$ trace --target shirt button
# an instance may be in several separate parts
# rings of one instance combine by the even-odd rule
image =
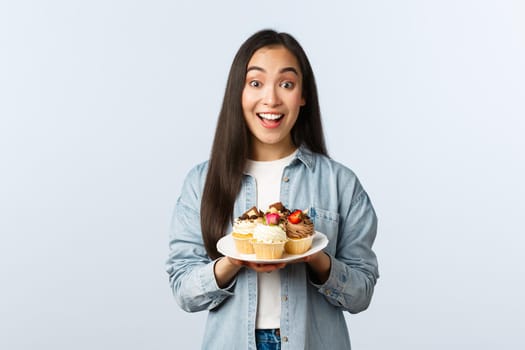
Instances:
[[[282,297],[282,301],[287,301],[288,300],[288,296],[287,295],[283,295]]]
[[[282,342],[288,342],[288,340],[287,336],[283,336],[281,339]]]
[[[283,179],[284,182],[288,182],[289,180],[289,179],[286,175]]]

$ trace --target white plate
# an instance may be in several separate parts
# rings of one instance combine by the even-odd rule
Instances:
[[[278,263],[287,262],[302,258],[313,254],[325,248],[328,244],[328,240],[325,234],[315,231],[313,239],[312,246],[309,250],[302,254],[289,254],[285,252],[281,259],[257,259],[255,254],[242,254],[237,251],[231,234],[223,237],[217,242],[217,248],[219,252],[226,256],[234,258],[239,260],[262,263]]]

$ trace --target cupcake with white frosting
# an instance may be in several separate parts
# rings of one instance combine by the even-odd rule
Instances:
[[[278,214],[276,213],[267,213],[265,216],[265,223],[258,223],[254,229],[252,243],[253,248],[258,259],[277,259],[281,258],[284,252],[284,246],[287,241],[287,236]]]
[[[239,253],[246,254],[253,254],[254,252],[252,245],[253,234],[257,224],[263,222],[263,213],[259,211],[256,207],[252,207],[235,220],[233,224],[233,228],[232,237],[236,248]]]

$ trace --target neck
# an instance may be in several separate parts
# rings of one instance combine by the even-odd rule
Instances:
[[[291,141],[284,144],[268,144],[260,143],[257,141],[252,145],[250,155],[250,159],[257,161],[270,161],[280,159],[285,157],[291,154],[296,150],[296,146]]]

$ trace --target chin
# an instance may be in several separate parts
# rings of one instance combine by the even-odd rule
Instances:
[[[260,137],[262,138],[258,138],[259,142],[265,145],[277,145],[281,143],[284,140],[280,138],[264,137]]]

